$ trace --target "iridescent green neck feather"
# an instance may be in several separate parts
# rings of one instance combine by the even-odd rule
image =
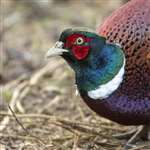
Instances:
[[[100,36],[93,32],[85,31],[81,31],[69,29],[67,29],[62,33],[59,40],[65,43],[67,39],[70,35],[79,34],[83,35],[91,39],[88,43],[85,43],[85,45],[89,45],[90,49],[88,56],[84,59],[80,61],[75,58],[71,51],[71,49],[69,53],[64,53],[62,56],[69,64],[73,69],[75,71],[76,77],[76,83],[78,87],[79,90],[89,91],[97,88],[101,85],[105,84],[112,80],[117,74],[123,65],[124,61],[124,55],[122,50],[118,45],[114,44],[107,43],[105,38]]]
[[[79,90],[89,91],[97,88],[101,85],[108,83],[110,81],[115,77],[122,67],[124,62],[124,55],[122,51],[118,46],[106,43],[102,46],[98,44],[95,45],[94,42],[92,43],[96,46],[95,47],[93,46],[94,49],[92,50],[90,55],[89,56],[84,62],[76,63],[77,64],[72,66],[72,67],[75,71],[76,77],[76,82]],[[96,49],[98,50],[93,50]]]

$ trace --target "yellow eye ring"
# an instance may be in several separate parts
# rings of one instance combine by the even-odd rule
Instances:
[[[81,37],[79,37],[77,38],[75,43],[78,45],[80,45],[84,43],[84,39]]]

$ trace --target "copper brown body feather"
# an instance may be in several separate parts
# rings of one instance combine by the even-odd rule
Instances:
[[[99,28],[98,26],[97,32],[101,35],[106,37],[109,42],[115,42],[120,44],[123,49],[125,53],[126,59],[126,67],[124,83],[121,89],[121,93],[122,92],[129,95],[133,95],[139,97],[148,97],[150,101],[150,0],[131,0],[133,1],[129,2],[111,15]]]

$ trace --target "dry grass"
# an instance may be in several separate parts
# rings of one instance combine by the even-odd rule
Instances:
[[[39,1],[11,0],[1,0],[1,24],[0,35],[1,49],[0,80],[1,84],[0,111],[0,150],[13,149],[34,150],[121,150],[126,141],[114,139],[111,134],[119,133],[127,131],[130,127],[121,126],[111,122],[98,116],[90,110],[88,108],[82,101],[79,96],[75,94],[74,78],[74,74],[64,61],[59,58],[54,58],[49,61],[45,60],[44,55],[48,48],[52,46],[57,39],[62,29],[71,26],[87,26],[93,29],[97,21],[102,22],[103,18],[109,14],[114,9],[121,5],[121,0],[111,0],[107,2],[96,0],[92,2],[88,0],[84,1],[77,0],[77,1],[70,0],[66,1],[43,0]],[[143,145],[133,150],[149,150],[148,146]],[[144,142],[140,144],[148,144]]]

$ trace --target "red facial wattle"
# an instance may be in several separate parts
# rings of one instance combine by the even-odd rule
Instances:
[[[76,58],[76,59],[81,60],[83,59],[88,55],[89,51],[89,46],[84,46],[76,45],[78,46],[73,46],[72,51],[74,55]]]
[[[91,39],[84,36],[81,34],[74,34],[68,37],[64,46],[66,48],[67,48],[71,49],[73,54],[77,60],[82,60],[87,57],[88,53],[89,53],[90,47],[89,48],[88,44],[84,45],[85,44],[79,45],[78,45],[75,43],[78,38],[82,38],[84,40],[84,44],[85,43],[88,43],[90,40]]]

